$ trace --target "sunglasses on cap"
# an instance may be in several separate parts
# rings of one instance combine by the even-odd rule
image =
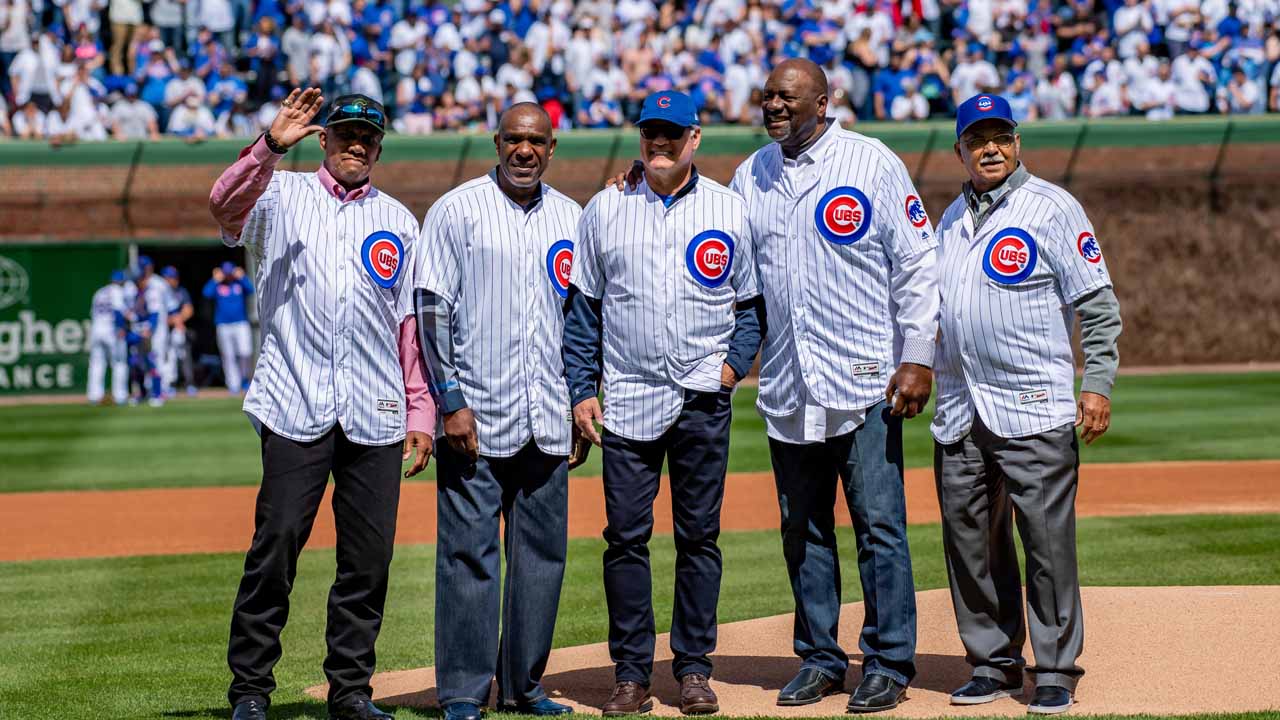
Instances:
[[[342,122],[359,121],[367,122],[375,126],[380,130],[385,131],[385,125],[386,117],[384,112],[379,108],[373,106],[363,99],[355,99],[334,107],[325,123],[326,127]]]
[[[661,138],[665,138],[670,141],[675,141],[681,139],[689,128],[679,126],[671,123],[659,122],[647,122],[639,127],[640,133],[645,140],[652,141]]]

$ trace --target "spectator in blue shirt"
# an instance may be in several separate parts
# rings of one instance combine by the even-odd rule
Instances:
[[[230,392],[237,393],[247,389],[249,382],[249,365],[252,349],[250,326],[248,320],[246,301],[253,294],[254,290],[243,269],[230,262],[225,262],[213,270],[212,277],[203,287],[203,296],[214,301],[214,321],[226,384]]]

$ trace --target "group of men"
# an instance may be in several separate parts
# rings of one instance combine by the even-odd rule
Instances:
[[[159,407],[183,385],[189,395],[196,392],[191,332],[188,325],[196,311],[189,292],[180,282],[180,274],[175,266],[165,266],[157,275],[152,258],[142,254],[137,261],[137,271],[131,274],[123,270],[112,271],[109,283],[95,292],[91,302],[91,335],[87,400],[93,404],[107,402],[106,377],[109,369],[111,374],[110,401],[116,405],[145,401]],[[232,392],[243,392],[247,387],[252,358],[251,334],[245,301],[254,291],[244,269],[226,261],[214,269],[201,294],[213,303],[215,324],[227,387]]]
[[[106,372],[111,371],[111,401],[118,405],[127,403],[136,404],[145,398],[152,406],[159,406],[173,393],[181,363],[188,391],[194,392],[190,343],[186,324],[195,313],[190,294],[179,284],[179,273],[175,267],[167,266],[157,274],[152,259],[144,255],[137,260],[138,270],[130,276],[123,270],[113,271],[109,283],[95,292],[91,304],[91,335],[87,399],[92,404],[106,401]]]
[[[840,581],[833,507],[838,484],[852,513],[866,613],[859,639],[863,674],[848,703],[850,713],[896,708],[915,675],[916,616],[903,487],[902,422],[923,410],[938,379],[935,466],[955,612],[974,677],[951,696],[955,704],[979,704],[1022,691],[1024,669],[1036,682],[1030,713],[1063,713],[1073,702],[1083,635],[1075,552],[1076,425],[1087,443],[1107,430],[1121,319],[1098,242],[1080,206],[1066,192],[1027,173],[1008,102],[980,94],[960,107],[955,152],[971,179],[934,230],[902,161],[877,140],[845,130],[828,117],[827,77],[808,60],[788,60],[771,71],[761,103],[771,142],[741,164],[728,188],[697,172],[693,162],[702,133],[691,99],[673,90],[649,95],[639,115],[640,162],[582,207],[541,181],[557,147],[548,115],[531,102],[507,109],[494,136],[497,166],[438,199],[422,222],[369,183],[387,122],[380,104],[360,95],[331,102],[324,126],[312,122],[325,104],[317,89],[293,90],[270,128],[218,179],[209,204],[228,244],[246,244],[258,257],[263,349],[244,407],[262,437],[263,474],[254,535],[233,613],[229,655],[234,720],[266,718],[297,559],[332,471],[339,571],[330,596],[325,667],[332,718],[388,718],[371,700],[371,678],[393,544],[401,463],[413,456],[410,477],[438,456],[435,648],[439,700],[447,720],[477,720],[496,682],[499,709],[540,716],[570,713],[543,688],[567,550],[567,472],[600,445],[606,514],[604,576],[616,686],[601,708],[606,716],[648,712],[656,637],[648,549],[661,468],[669,468],[676,552],[671,644],[685,714],[718,712],[712,677],[722,559],[717,543],[729,448],[732,391],[760,355],[759,409],[766,421],[796,615],[794,641],[800,671],[778,694],[778,705],[807,705],[843,689],[850,659],[838,641]],[[288,148],[317,132],[326,158],[316,174],[274,170]],[[1076,401],[1070,339],[1077,314],[1083,329],[1086,380]],[[1014,510],[1027,555],[1029,621],[1024,621],[1013,533]],[[1028,623],[1037,664],[1027,669],[1022,650]]]

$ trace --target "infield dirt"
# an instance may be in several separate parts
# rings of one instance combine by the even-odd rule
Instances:
[[[245,551],[252,536],[256,487],[21,493],[4,494],[0,506],[0,561]],[[1280,512],[1280,461],[1083,464],[1077,507],[1079,516],[1119,516],[1159,514]],[[722,517],[724,531],[778,528],[779,515],[771,473],[739,473],[728,477]],[[435,543],[436,491],[434,482],[403,483],[397,532],[398,544]],[[598,537],[605,524],[602,486],[599,478],[571,478],[569,530],[573,537]],[[931,523],[940,520],[931,469],[911,469],[905,474],[909,523]],[[307,547],[328,548],[335,543],[329,488]],[[668,483],[664,477],[661,494],[655,505],[656,533],[672,532]],[[837,502],[839,523],[851,524],[842,500]]]

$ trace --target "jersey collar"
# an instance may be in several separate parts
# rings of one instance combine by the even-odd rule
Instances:
[[[979,220],[975,224],[980,225],[982,220],[989,210],[997,204],[1006,196],[1026,183],[1030,176],[1024,165],[1019,161],[1018,167],[1000,185],[985,193],[979,195],[972,185],[971,181],[966,181],[963,185],[963,193],[969,208]]]
[[[826,126],[823,132],[815,142],[801,152],[794,158],[787,158],[781,151],[781,146],[779,146],[779,154],[784,166],[790,166],[815,163],[821,159],[841,129],[837,120],[833,117],[825,117]]]
[[[487,174],[490,180],[501,195],[506,198],[510,204],[520,206],[526,215],[533,211],[541,205],[546,192],[546,184],[540,181],[538,194],[526,204],[521,205],[514,200],[502,190],[497,174],[500,169],[496,167]]]
[[[371,182],[366,179],[365,183],[351,190],[344,188],[332,175],[323,163],[317,173],[320,183],[330,195],[341,202],[350,202],[358,200],[370,194],[372,189]]]
[[[690,179],[681,188],[671,195],[662,195],[655,192],[648,184],[646,179],[645,186],[648,191],[662,202],[666,208],[670,208],[673,204],[693,191],[698,183],[699,175],[695,165],[691,169]]]

